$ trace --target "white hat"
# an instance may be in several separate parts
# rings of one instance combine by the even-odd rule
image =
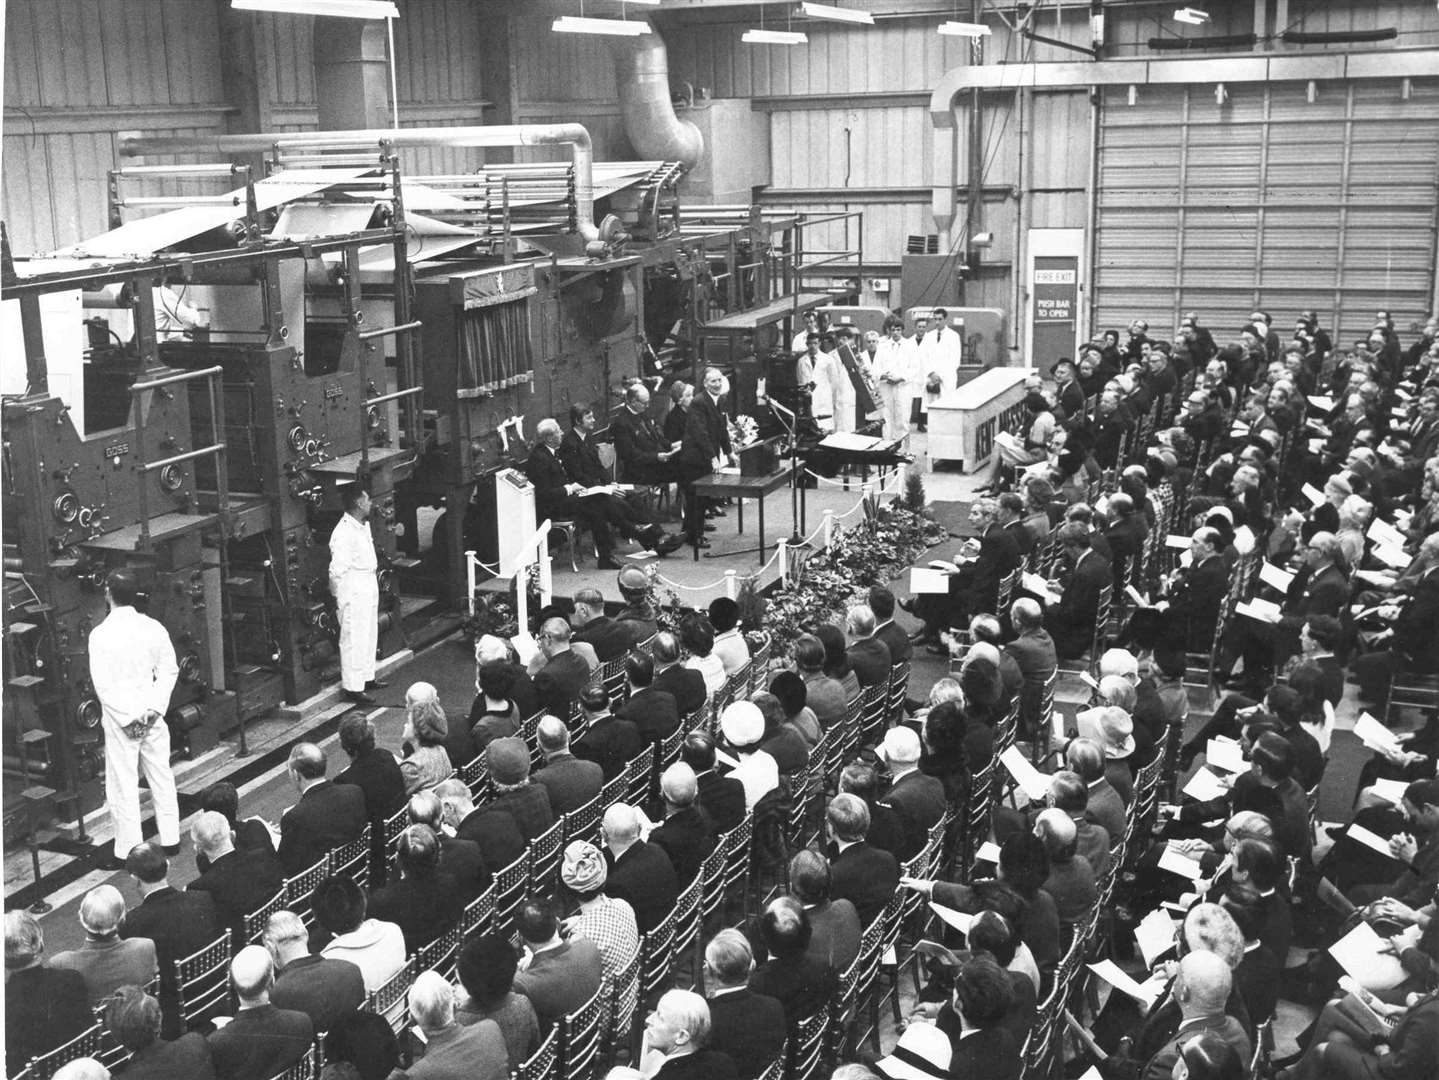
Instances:
[[[935,1025],[926,1023],[915,1023],[905,1030],[891,1054],[875,1063],[876,1071],[889,1080],[948,1080],[953,1051],[949,1037]]]
[[[888,763],[902,765],[911,764],[919,760],[921,752],[920,740],[916,732],[910,727],[901,725],[891,728],[887,731],[878,750],[879,755]]]
[[[725,739],[735,748],[744,748],[759,743],[763,737],[765,726],[763,714],[757,705],[748,701],[736,701],[727,706],[721,716],[720,726]]]

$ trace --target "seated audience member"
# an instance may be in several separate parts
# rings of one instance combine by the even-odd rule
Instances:
[[[401,808],[405,798],[405,776],[392,752],[376,746],[374,726],[366,715],[353,710],[341,720],[339,735],[340,745],[351,763],[335,777],[335,785],[355,785],[362,792],[366,814],[371,828],[371,866],[381,866],[386,861],[384,823]]]
[[[681,746],[681,761],[690,766],[696,777],[699,804],[712,822],[718,835],[724,835],[742,822],[746,811],[746,791],[742,782],[729,776],[723,776],[716,771],[715,743],[713,737],[702,731],[695,731],[687,735]]]
[[[858,955],[862,928],[857,911],[848,899],[830,899],[831,878],[828,860],[818,852],[807,849],[799,852],[789,861],[788,876],[790,892],[800,903],[810,924],[811,936],[808,952],[838,974],[846,971]]]
[[[450,776],[454,769],[447,746],[449,739],[449,725],[436,688],[427,682],[416,682],[406,691],[403,757],[400,762],[407,796],[417,791],[430,789]],[[466,739],[465,755],[469,748]]]
[[[1106,772],[1106,761],[1102,747],[1092,740],[1081,737],[1070,741],[1065,750],[1065,759],[1068,769],[1076,773],[1086,784],[1088,791],[1086,818],[1105,829],[1110,837],[1123,836],[1126,826],[1126,809],[1123,799],[1110,782]]]
[[[723,661],[713,653],[715,633],[706,615],[693,612],[682,617],[679,626],[679,642],[689,656],[684,666],[700,673],[704,678],[707,697],[712,697],[722,689],[727,677]]]
[[[776,674],[770,682],[769,691],[779,702],[784,718],[784,726],[802,739],[807,751],[814,750],[823,736],[823,730],[814,712],[808,707],[807,700],[808,695],[806,684],[796,673],[783,671]]]
[[[1244,956],[1233,972],[1234,990],[1240,995],[1251,1023],[1257,1027],[1273,1018],[1276,1006],[1284,962],[1260,941],[1265,919],[1264,905],[1256,889],[1242,882],[1233,882],[1225,892],[1222,905],[1230,914],[1244,940]]]
[[[899,811],[908,828],[908,843],[903,857],[908,858],[923,847],[929,832],[943,817],[948,806],[943,782],[920,771],[921,740],[911,727],[899,726],[887,730],[878,750],[879,756],[887,764],[891,778],[890,790],[882,801]]]
[[[722,662],[726,677],[732,677],[750,661],[749,647],[739,627],[739,609],[735,601],[727,597],[718,597],[709,604],[708,617],[715,634],[713,652]]]
[[[584,732],[573,744],[574,754],[581,759],[600,764],[606,782],[622,774],[629,761],[641,752],[644,745],[637,727],[633,722],[611,712],[608,692],[601,685],[592,685],[581,690],[579,698],[584,718]]]
[[[650,832],[648,842],[661,848],[669,857],[682,889],[692,882],[703,862],[715,849],[717,837],[712,823],[698,801],[698,782],[692,769],[681,761],[669,766],[660,776],[660,790],[665,820]]]
[[[372,891],[367,909],[374,918],[401,927],[407,954],[413,954],[440,936],[458,920],[462,907],[458,884],[453,876],[439,870],[440,848],[435,833],[427,825],[410,825],[397,838],[396,847],[400,878]]]
[[[874,1065],[875,1072],[884,1080],[919,1080],[923,1077],[938,1078],[950,1076],[949,1068],[954,1056],[954,1047],[949,1037],[934,1024],[916,1023],[908,1026],[901,1034],[891,1054],[881,1058]]]
[[[438,873],[454,880],[457,898],[462,908],[475,899],[492,878],[491,872],[484,862],[483,855],[477,843],[448,835],[444,830],[444,806],[434,790],[418,793],[411,797],[407,808],[410,825],[427,827],[436,838],[439,846]]]
[[[739,763],[729,774],[730,778],[737,780],[744,786],[745,808],[751,812],[765,795],[779,787],[779,768],[774,758],[760,747],[765,733],[765,722],[763,713],[757,705],[748,701],[737,701],[727,705],[720,718],[720,730]]]
[[[867,927],[883,910],[899,883],[899,868],[895,857],[870,845],[866,839],[870,822],[869,812],[863,801],[855,795],[839,794],[831,800],[826,812],[826,831],[830,844],[831,897],[848,900],[853,904],[862,923]]]
[[[633,908],[628,901],[607,895],[606,887],[609,870],[604,857],[595,846],[585,841],[576,840],[568,844],[563,853],[560,869],[561,882],[570,899],[580,907],[578,913],[565,921],[569,935],[583,937],[594,942],[600,950],[604,983],[606,990],[605,1024],[609,1023],[609,1014],[612,1008],[619,1019],[633,1016],[636,1003],[635,985],[620,986],[622,972],[634,959],[640,948],[640,935]],[[617,1039],[625,1033],[616,1031]]]
[[[1088,788],[1078,774],[1067,770],[1062,770],[1053,775],[1050,782],[1050,802],[1053,807],[1066,813],[1074,823],[1076,831],[1076,853],[1085,859],[1097,879],[1102,879],[1111,863],[1111,840],[1107,831],[1101,826],[1089,820],[1086,816],[1089,798]]]
[[[209,867],[188,885],[187,891],[209,893],[221,920],[233,930],[236,941],[244,939],[244,917],[262,908],[284,887],[285,875],[276,856],[265,850],[241,851],[234,848],[230,825],[218,812],[203,812],[195,817],[190,826],[191,839],[197,853],[204,852]]]
[[[364,1004],[366,993],[363,975],[356,964],[348,960],[334,959],[309,952],[309,932],[300,917],[292,912],[282,910],[271,915],[264,930],[263,943],[272,959],[277,976],[269,997],[275,1007],[300,1011],[309,1016],[316,1032],[329,1031],[342,1016],[358,1009]]]
[[[710,1030],[710,1010],[703,997],[690,991],[669,990],[661,997],[646,1022],[644,1043],[651,1057],[659,1063],[649,1075],[650,1080],[736,1080],[735,1064],[726,1054],[706,1048]]]
[[[598,589],[583,587],[576,590],[573,597],[574,608],[572,642],[585,643],[593,647],[598,661],[603,664],[624,655],[632,645],[632,635],[625,625],[605,615],[603,597]]]
[[[893,664],[888,648],[883,641],[874,636],[877,622],[874,612],[865,605],[857,605],[849,609],[846,616],[846,631],[852,641],[846,653],[849,662],[861,687],[886,684]]]
[[[1010,1001],[1001,1024],[1008,1031],[1014,1048],[1022,1047],[1036,1019],[1037,1003],[1037,983],[1027,972],[1012,967],[1021,944],[1016,928],[1002,915],[995,911],[984,911],[975,916],[965,941],[975,956],[986,955],[1003,970],[1009,985]]]
[[[846,716],[848,696],[842,683],[826,674],[824,670],[826,654],[823,642],[813,635],[804,634],[797,639],[794,648],[794,656],[797,672],[806,686],[806,705],[814,714],[821,728],[828,730],[842,722]]]
[[[86,937],[79,949],[59,953],[52,958],[50,968],[78,972],[84,980],[89,1005],[94,1008],[120,986],[144,986],[157,976],[158,970],[155,943],[149,939],[141,937],[120,938],[120,928],[125,918],[126,908],[122,894],[112,885],[105,884],[94,887],[86,893],[79,905],[79,920]]]
[[[754,1080],[783,1050],[787,1034],[784,1008],[777,999],[756,992],[748,986],[754,962],[749,944],[742,933],[732,928],[721,930],[704,949],[704,984],[711,1014],[711,1025],[708,1047],[729,1056],[734,1063],[738,1080]]]
[[[764,731],[759,750],[773,758],[781,776],[792,776],[805,767],[809,759],[809,745],[799,731],[787,722],[784,708],[776,696],[766,691],[760,691],[751,695],[750,701],[759,708],[764,720]]]
[[[281,816],[278,856],[285,873],[294,876],[314,865],[332,850],[360,837],[368,818],[365,797],[361,789],[351,784],[334,784],[325,779],[327,760],[323,751],[315,744],[306,742],[292,747],[287,764],[287,773],[300,796],[299,801]]]
[[[892,664],[897,665],[911,661],[914,649],[908,634],[893,621],[896,599],[892,591],[885,586],[876,584],[871,586],[868,592],[868,605],[876,620],[875,638],[883,642],[889,650]]]
[[[531,899],[520,906],[516,923],[520,937],[530,956],[529,966],[515,976],[514,989],[529,999],[536,1013],[542,1030],[547,1030],[562,1018],[590,1000],[600,990],[602,982],[602,961],[597,945],[585,938],[562,939],[554,908],[547,900]]]
[[[1051,870],[1043,887],[1054,900],[1062,929],[1072,931],[1088,917],[1098,899],[1098,890],[1093,869],[1085,858],[1077,854],[1077,830],[1074,822],[1066,811],[1054,807],[1041,812],[1036,820],[1035,832],[1045,845]]]
[[[948,1075],[955,1080],[1017,1080],[1021,1065],[1019,1050],[1005,1024],[1012,1002],[1009,976],[992,959],[976,957],[963,962],[957,974],[951,1004],[940,1012],[936,1025],[949,1039],[954,1050]]]
[[[875,767],[858,761],[845,766],[840,775],[837,792],[853,794],[862,800],[870,814],[870,826],[865,840],[871,846],[890,853],[898,860],[907,846],[909,828],[900,811],[879,801],[880,780]]]
[[[79,972],[54,968],[43,964],[44,940],[38,921],[27,911],[10,911],[5,914],[5,989],[7,1074],[17,1076],[34,1057],[47,1052],[71,1040],[93,1025],[95,1019],[88,1006],[85,980]]]
[[[562,718],[568,718],[581,689],[590,683],[592,676],[590,665],[571,646],[571,630],[564,618],[556,616],[543,621],[536,639],[540,651],[534,662],[539,665],[534,671],[532,680],[538,701],[537,708]]]
[[[479,755],[494,739],[518,735],[523,718],[511,695],[515,681],[515,671],[508,663],[492,662],[481,666],[478,679],[478,694],[472,707],[469,722],[470,756],[464,762],[453,763],[458,768]]]
[[[488,1020],[497,1024],[504,1040],[511,1069],[516,1068],[530,1057],[540,1040],[538,1017],[529,999],[513,990],[518,958],[513,946],[500,934],[471,935],[461,948],[457,963],[458,980],[468,996],[456,1005],[455,1018],[459,1024],[466,1025]]]
[[[529,748],[522,739],[510,737],[496,740],[486,748],[486,761],[496,796],[484,808],[491,811],[502,811],[511,817],[527,842],[552,826],[554,819],[546,788],[531,781]]]
[[[653,676],[650,685],[671,695],[674,699],[680,718],[689,717],[704,705],[710,696],[705,677],[701,672],[681,663],[681,643],[674,633],[661,631],[654,636],[651,648],[653,660]]]
[[[246,946],[236,954],[230,965],[230,983],[238,1003],[238,1010],[231,1021],[207,1038],[217,1080],[252,1080],[256,1077],[272,1077],[290,1067],[310,1052],[315,1033],[310,1018],[302,1012],[277,1008],[270,1000],[269,994],[274,982],[274,967],[269,953],[262,946]]]
[[[1171,1075],[1183,1045],[1196,1035],[1212,1034],[1230,1047],[1242,1061],[1247,1061],[1251,1050],[1251,1042],[1242,1025],[1225,1011],[1232,985],[1231,968],[1218,955],[1205,951],[1194,951],[1181,958],[1171,991],[1173,999],[1178,1005],[1180,1020],[1178,1029],[1148,1060],[1139,1074],[1142,1080],[1160,1080]]]
[[[835,972],[825,963],[808,952],[812,929],[800,902],[792,897],[780,897],[768,903],[760,920],[760,933],[769,958],[751,974],[750,986],[756,993],[777,999],[783,1008],[787,1023],[792,1025],[813,1015],[826,1004],[834,986]]]
[[[840,683],[844,691],[847,702],[852,701],[859,696],[862,688],[849,660],[845,632],[838,626],[828,623],[824,623],[814,628],[813,632],[824,647],[825,653],[824,674]]]
[[[221,813],[229,823],[234,836],[235,848],[242,850],[264,850],[275,853],[275,839],[269,826],[259,817],[238,819],[239,803],[238,792],[234,784],[220,780],[201,791],[198,810],[203,811],[213,811]],[[202,874],[208,867],[208,862],[197,852],[197,870]]]
[[[654,686],[655,668],[653,659],[644,651],[636,650],[626,656],[625,667],[629,696],[616,712],[617,716],[634,724],[643,742],[656,743],[669,736],[680,726],[680,712],[673,693]]]
[[[161,1040],[162,1013],[158,1001],[137,986],[127,985],[118,988],[107,998],[101,1020],[113,1039],[131,1055],[122,1072],[125,1077],[140,1080],[213,1080],[215,1075],[206,1038],[198,1032],[188,1032],[171,1041]]]
[[[489,808],[475,809],[469,789],[460,779],[451,779],[437,786],[433,792],[442,805],[442,828],[453,831],[457,839],[474,842],[479,848],[485,867],[492,873],[511,865],[525,853],[526,843],[513,816],[505,811]]]
[[[355,882],[347,876],[335,875],[323,881],[314,894],[313,908],[318,926],[332,937],[320,952],[325,958],[349,961],[360,969],[367,994],[381,986],[405,965],[406,951],[403,931],[394,923],[368,918],[365,894]]]
[[[639,814],[635,808],[625,803],[615,803],[605,810],[601,825],[607,867],[607,892],[616,899],[626,901],[634,912],[639,932],[645,934],[654,930],[673,907],[679,891],[679,884],[674,867],[663,848],[642,838]]]
[[[506,1080],[509,1076],[508,1054],[500,1029],[494,1021],[486,1019],[463,1025],[456,1021],[454,989],[437,971],[425,971],[418,974],[408,993],[409,1015],[423,1038],[423,1055],[406,1069],[402,1075],[419,1080]]]
[[[471,708],[468,724],[471,728],[482,718],[485,706],[483,693],[479,685],[479,674],[483,667],[491,663],[504,665],[510,672],[513,679],[509,695],[522,721],[540,712],[541,706],[538,694],[524,665],[518,663],[510,645],[503,639],[489,634],[478,637],[475,646],[476,678],[477,696]]]
[[[537,742],[546,764],[533,774],[533,780],[548,792],[552,812],[557,816],[579,809],[599,794],[605,780],[603,767],[597,762],[579,759],[571,750],[570,733],[565,724],[558,718],[546,715],[540,719],[537,729]]]

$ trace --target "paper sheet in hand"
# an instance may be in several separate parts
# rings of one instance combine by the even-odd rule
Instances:
[[[1412,561],[1412,557],[1400,547],[1392,545],[1379,543],[1374,546],[1371,553],[1377,560],[1394,569],[1403,569],[1408,567]]]
[[[1132,585],[1128,584],[1125,587],[1125,594],[1137,607],[1146,608],[1151,606],[1148,599]]]
[[[1336,403],[1333,398],[1317,395],[1309,395],[1308,402],[1316,408],[1323,412],[1328,413],[1333,411]]]
[[[1376,518],[1370,525],[1366,533],[1367,537],[1380,544],[1396,546],[1402,548],[1408,538],[1390,523]]]
[[[1024,572],[1021,578],[1021,585],[1025,590],[1042,598],[1048,603],[1053,604],[1058,602],[1061,597],[1052,592],[1046,579],[1036,573]]]
[[[1358,824],[1351,824],[1345,835],[1387,857],[1393,858],[1388,841],[1370,830]]]
[[[1177,550],[1186,551],[1190,550],[1191,539],[1189,536],[1181,534],[1170,534],[1166,536],[1164,543],[1166,548]]]
[[[1282,593],[1286,593],[1293,582],[1295,575],[1267,561],[1262,563],[1258,575],[1261,581]]]
[[[1202,870],[1198,862],[1175,850],[1171,846],[1167,846],[1158,861],[1158,867],[1182,877],[1192,880],[1196,880],[1202,876]]]
[[[1372,987],[1376,985],[1376,967],[1387,963],[1399,969],[1398,959],[1392,955],[1379,952],[1385,940],[1367,923],[1361,921],[1347,934],[1328,949],[1338,964],[1362,985]]]
[[[1103,1080],[1103,1077],[1097,1067],[1091,1066],[1078,1080]]]
[[[1208,766],[1234,773],[1242,773],[1250,767],[1244,759],[1242,747],[1237,742],[1222,738],[1210,738],[1206,748],[1206,762]]]
[[[1162,907],[1150,912],[1136,927],[1134,932],[1136,941],[1140,948],[1146,967],[1152,967],[1156,959],[1176,946],[1175,933],[1176,923]]]
[[[975,916],[957,910],[931,901],[928,906],[946,924],[967,935]]]
[[[949,576],[942,571],[933,569],[915,567],[910,570],[909,588],[912,595],[920,595],[947,594],[949,590]]]
[[[1157,995],[1138,983],[1115,964],[1112,960],[1107,959],[1097,963],[1088,965],[1089,969],[1116,989],[1131,997],[1148,1008],[1152,1006],[1157,999]]]
[[[1301,490],[1302,494],[1315,506],[1321,505],[1325,500],[1323,492],[1311,484],[1304,484]]]
[[[1048,796],[1050,785],[1050,777],[1039,772],[1026,758],[1018,746],[1011,745],[999,758],[1023,791],[1035,802],[1043,801]]]
[[[1282,616],[1282,609],[1276,604],[1260,599],[1254,599],[1236,604],[1234,610],[1238,613],[1265,623],[1273,624],[1278,622]]]
[[[1400,805],[1404,797],[1408,785],[1404,781],[1383,779],[1376,779],[1372,786],[1373,793],[1378,797],[1382,798],[1396,806]]]
[[[539,654],[539,648],[537,642],[529,633],[521,633],[511,638],[511,643],[515,647],[519,663],[527,666],[533,658]]]
[[[1352,733],[1368,747],[1381,753],[1387,750],[1396,751],[1401,748],[1394,734],[1367,711],[1360,714]]]
[[[1395,580],[1395,575],[1386,571],[1379,571],[1359,570],[1354,572],[1355,578],[1368,584],[1379,586],[1392,586]]]
[[[1181,792],[1199,802],[1206,802],[1227,795],[1227,790],[1216,775],[1207,768],[1200,768],[1191,778]]]
[[[991,841],[987,841],[981,845],[976,854],[976,861],[988,862],[997,865],[1000,857],[1000,850],[999,846]]]

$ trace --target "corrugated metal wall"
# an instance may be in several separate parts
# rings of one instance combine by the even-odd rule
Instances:
[[[1124,87],[1106,89],[1102,108],[1094,302],[1096,327],[1122,326],[1136,316],[1167,333],[1185,310],[1197,310],[1217,335],[1234,336],[1254,309],[1267,310],[1285,327],[1296,310],[1316,307],[1326,328],[1338,328],[1337,342],[1366,334],[1376,310],[1391,310],[1401,326],[1427,316],[1433,296],[1436,207],[1439,203],[1439,89],[1438,79],[1413,81],[1406,101],[1400,80],[1318,84],[1316,100],[1309,102],[1304,83],[1230,85],[1226,104],[1217,104],[1214,87],[1144,87],[1131,107]]]

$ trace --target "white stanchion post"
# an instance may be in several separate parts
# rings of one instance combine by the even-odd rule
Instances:
[[[552,561],[549,548],[549,529],[540,536],[537,555],[540,591],[542,605],[547,606],[551,603],[553,592],[552,569]]]
[[[896,483],[892,493],[898,498],[903,498],[906,488],[906,463],[900,462],[894,471]]]
[[[475,613],[476,568],[475,570],[476,552],[472,549],[465,552],[466,560],[467,586],[467,606],[468,614],[473,617]]]
[[[788,544],[787,539],[782,538],[776,543],[782,587],[787,588],[789,583],[787,552],[787,548]]]
[[[522,635],[529,633],[528,609],[529,602],[528,579],[530,568],[528,563],[520,563],[515,569],[516,593],[516,608],[517,632]]]
[[[732,600],[737,599],[738,587],[738,576],[736,570],[731,569],[725,571],[725,593],[727,597]]]
[[[832,508],[828,508],[823,511],[823,546],[826,551],[830,550],[832,544],[834,524],[834,512]]]

